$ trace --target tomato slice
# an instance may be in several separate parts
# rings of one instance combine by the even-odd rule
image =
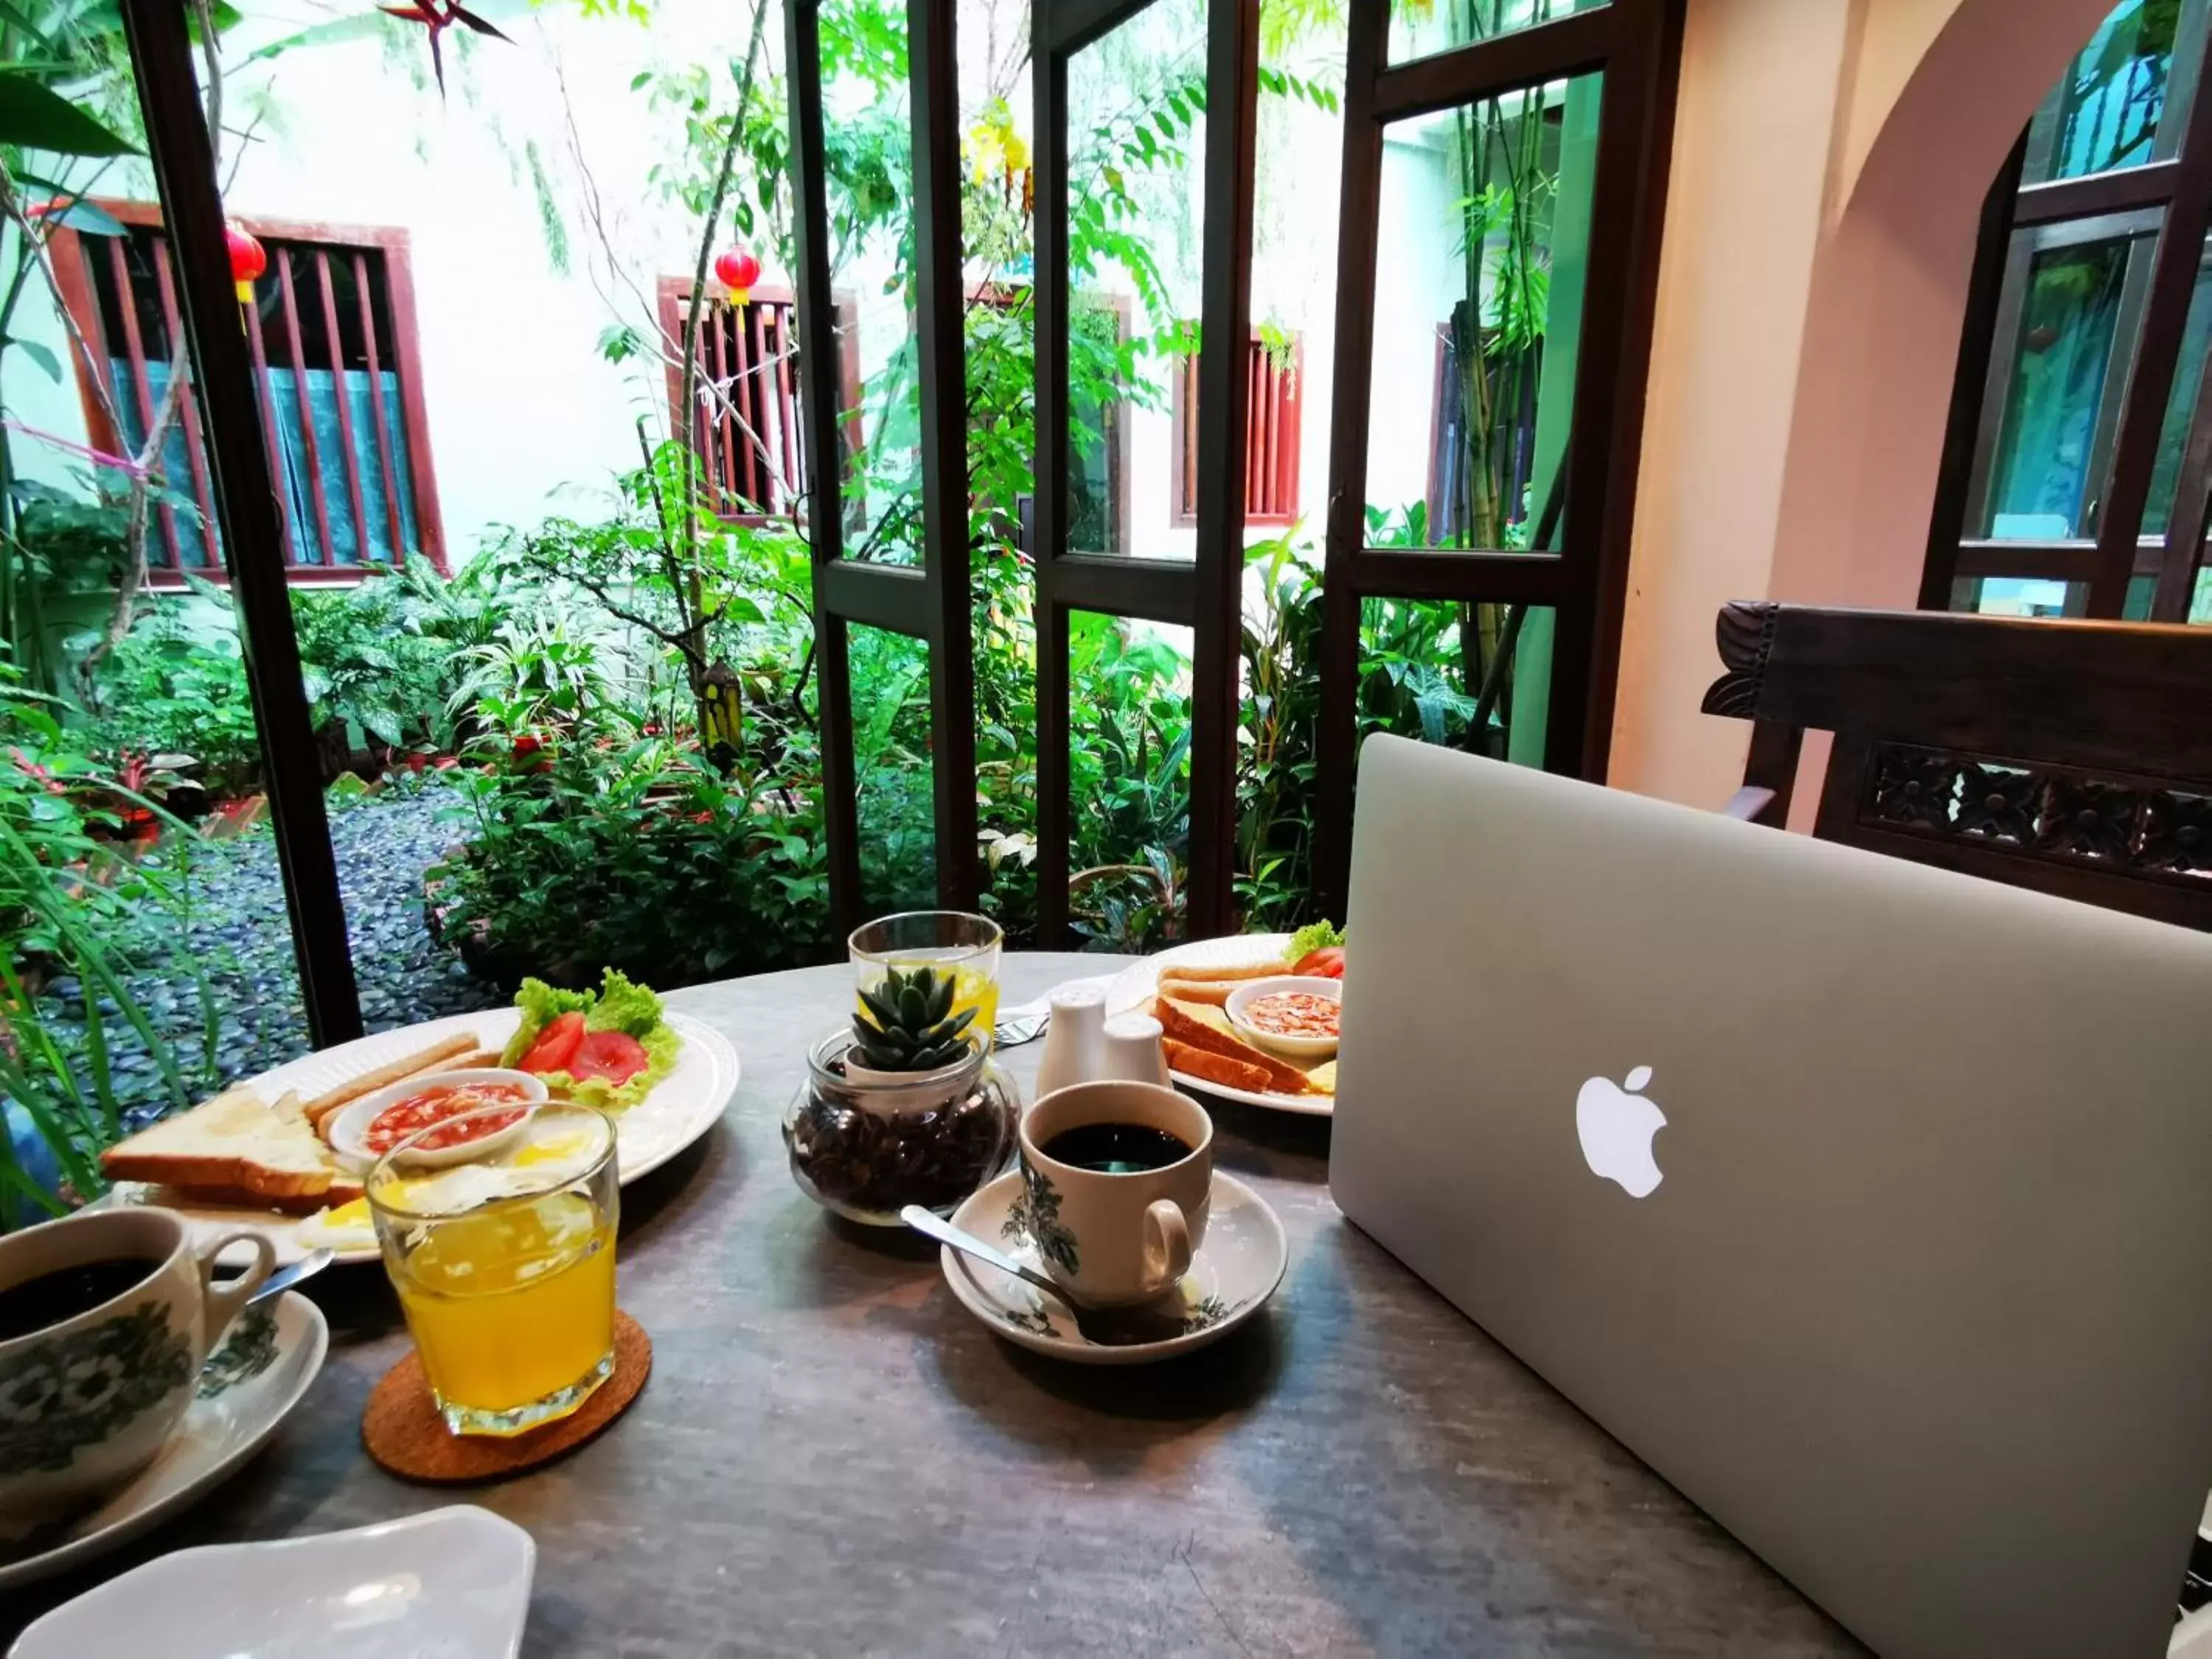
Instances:
[[[620,1086],[648,1066],[649,1056],[636,1039],[620,1030],[606,1030],[588,1033],[567,1066],[571,1076],[580,1081],[599,1077]]]
[[[1342,947],[1324,947],[1310,952],[1296,964],[1292,971],[1295,975],[1341,979],[1344,975],[1345,952]]]
[[[585,1039],[585,1015],[580,1011],[563,1013],[542,1030],[535,1042],[520,1061],[520,1069],[540,1076],[566,1070]]]

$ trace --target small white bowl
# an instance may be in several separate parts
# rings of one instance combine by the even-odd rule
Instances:
[[[376,1090],[340,1109],[326,1139],[341,1163],[364,1171],[381,1155],[368,1150],[363,1140],[374,1120],[389,1106],[432,1088],[498,1083],[521,1085],[526,1093],[526,1109],[544,1103],[550,1096],[543,1079],[520,1070],[485,1066],[428,1073]],[[401,1161],[411,1168],[439,1168],[476,1158],[503,1148],[520,1138],[533,1115],[526,1109],[524,1116],[510,1127],[447,1148],[410,1152]]]
[[[1338,1037],[1285,1036],[1262,1031],[1250,1024],[1245,1011],[1260,998],[1281,992],[1303,992],[1341,1003],[1342,981],[1322,976],[1285,975],[1245,981],[1225,1000],[1224,1012],[1240,1036],[1253,1043],[1292,1060],[1324,1060],[1336,1054],[1339,1044]]]

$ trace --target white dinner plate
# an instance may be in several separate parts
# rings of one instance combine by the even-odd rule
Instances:
[[[1279,933],[1216,938],[1171,947],[1133,963],[1115,979],[1105,995],[1107,1017],[1151,1007],[1161,970],[1172,967],[1223,967],[1282,961],[1291,935]],[[1186,1088],[1237,1103],[1301,1115],[1328,1116],[1334,1113],[1334,1097],[1315,1094],[1297,1095],[1239,1089],[1170,1070],[1174,1082]],[[1291,965],[1285,961],[1282,971],[1288,974]]]
[[[1066,1307],[1026,1282],[948,1246],[940,1247],[940,1269],[957,1300],[998,1335],[1028,1349],[1077,1364],[1119,1366],[1169,1358],[1213,1343],[1258,1313],[1280,1285],[1287,1267],[1287,1236],[1272,1208],[1249,1186],[1217,1169],[1213,1173],[1206,1237],[1181,1285],[1120,1331],[1109,1322],[1102,1335],[1085,1335]],[[1021,1171],[1010,1170],[969,1196],[951,1216],[952,1225],[1000,1246],[1026,1267],[1043,1272],[1045,1267],[1027,1225]]]
[[[186,1548],[157,1558],[53,1610],[23,1631],[9,1659],[81,1659],[89,1655],[160,1656],[161,1659],[276,1659],[279,1655],[322,1659],[515,1659],[526,1620],[535,1557],[534,1541],[524,1529],[483,1508],[459,1504],[354,1529],[285,1540]]]
[[[720,1116],[738,1085],[741,1066],[736,1049],[723,1035],[690,1016],[670,1012],[663,1016],[684,1040],[677,1064],[644,1099],[617,1117],[619,1179],[625,1186],[669,1161],[703,1135]],[[512,1006],[428,1022],[362,1038],[312,1054],[239,1083],[271,1103],[289,1089],[311,1099],[361,1074],[458,1032],[473,1031],[484,1048],[501,1047],[520,1024],[520,1012]],[[276,1247],[279,1266],[301,1258],[313,1245],[299,1235],[300,1218],[258,1210],[228,1209],[172,1200],[166,1189],[149,1182],[118,1182],[106,1202],[164,1205],[179,1211],[204,1235],[245,1230],[265,1233]],[[337,1249],[339,1263],[375,1261],[379,1254],[373,1242]]]
[[[49,1576],[119,1547],[213,1488],[266,1441],[296,1405],[322,1366],[328,1346],[328,1326],[318,1305],[294,1291],[247,1308],[232,1325],[203,1367],[198,1396],[155,1461],[93,1511],[46,1535],[27,1540],[30,1553],[0,1554],[0,1593]],[[28,1645],[28,1631],[11,1652],[11,1659],[66,1652],[75,1655],[175,1653],[171,1646]]]

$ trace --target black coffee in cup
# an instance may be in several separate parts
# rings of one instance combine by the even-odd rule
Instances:
[[[22,1337],[73,1318],[125,1293],[152,1275],[163,1263],[151,1259],[121,1257],[93,1261],[56,1270],[0,1289],[0,1342]]]
[[[1174,1134],[1152,1126],[1119,1122],[1096,1122],[1073,1127],[1051,1138],[1039,1149],[1048,1158],[1073,1168],[1105,1174],[1135,1174],[1164,1169],[1190,1156],[1192,1148]]]

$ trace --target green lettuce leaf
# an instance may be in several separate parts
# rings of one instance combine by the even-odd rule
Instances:
[[[663,1025],[661,998],[648,988],[634,983],[617,970],[607,969],[595,1005],[587,1012],[586,1028],[592,1030],[622,1030],[642,1042],[647,1035]]]
[[[1285,961],[1295,963],[1316,950],[1346,945],[1345,933],[1325,920],[1302,928],[1293,934],[1284,953]]]
[[[567,1012],[584,1012],[587,1030],[622,1030],[638,1041],[648,1057],[648,1066],[619,1087],[605,1079],[577,1079],[566,1072],[543,1074],[552,1094],[605,1110],[619,1111],[639,1103],[673,1067],[681,1052],[682,1038],[664,1019],[661,999],[650,989],[607,969],[599,992],[561,990],[533,978],[525,978],[514,998],[522,1019],[501,1054],[502,1066],[516,1066],[548,1024]]]

